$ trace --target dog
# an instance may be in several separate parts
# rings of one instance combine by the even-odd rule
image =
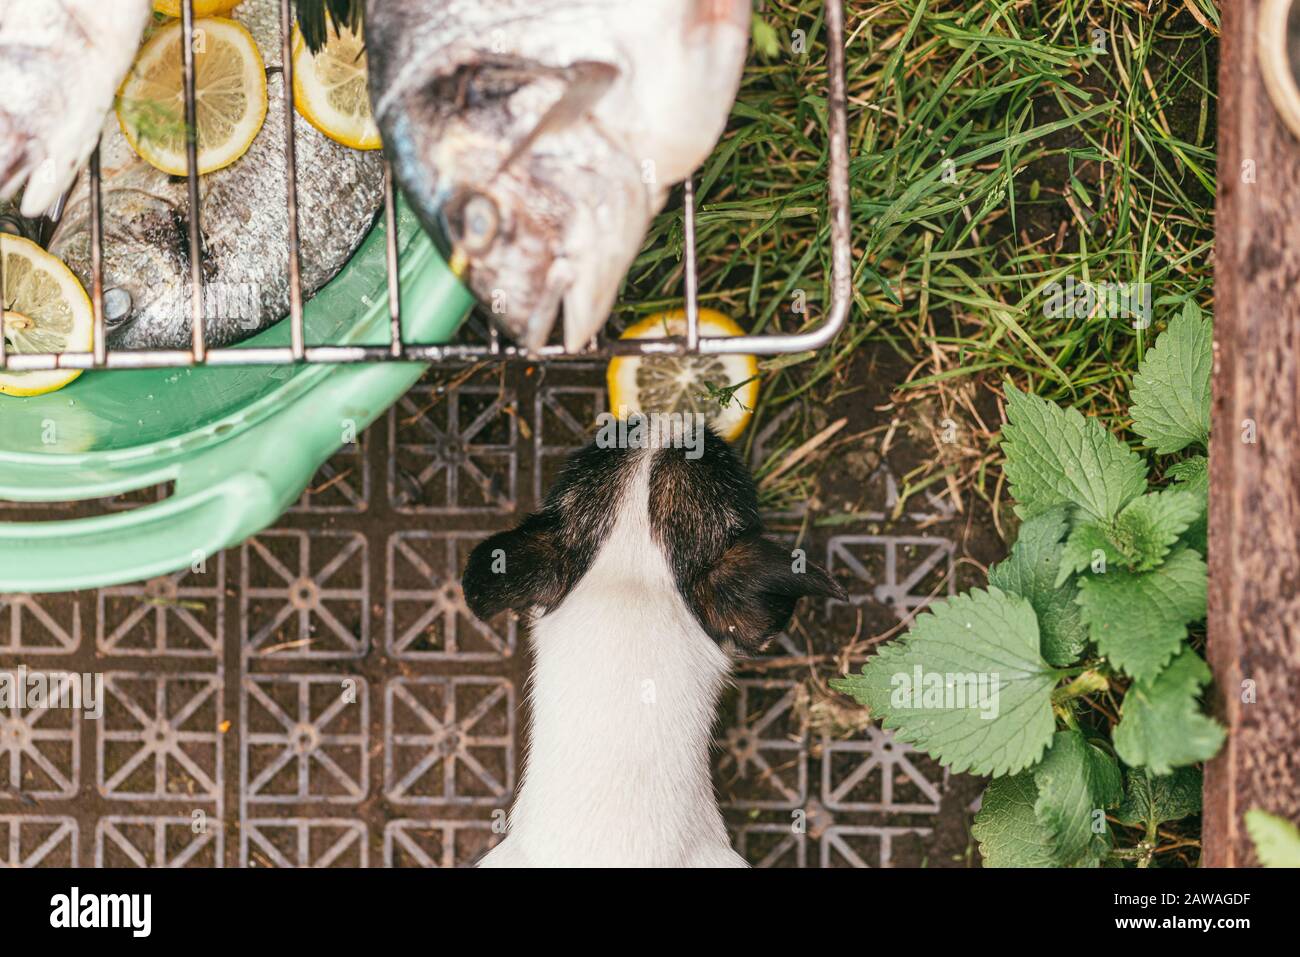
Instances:
[[[484,867],[563,866],[747,866],[731,846],[711,781],[709,754],[717,703],[736,656],[759,651],[785,627],[801,597],[847,597],[822,566],[793,559],[790,551],[763,537],[756,488],[749,471],[724,440],[702,425],[703,441],[680,448],[681,432],[638,447],[611,446],[598,440],[571,456],[540,510],[474,548],[461,583],[469,610],[484,621],[508,609],[530,618],[534,662],[530,690],[530,745],[505,839],[478,863]]]

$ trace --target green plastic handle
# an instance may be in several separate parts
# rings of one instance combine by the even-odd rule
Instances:
[[[240,530],[253,515],[270,512],[273,489],[256,474],[230,476],[209,489],[129,512],[67,521],[22,524],[18,539],[6,529],[6,548],[15,548],[22,561],[5,563],[2,589],[17,592],[36,592],[90,588],[135,581],[173,572],[188,564],[195,567],[240,537]]]
[[[193,566],[273,524],[300,496],[321,465],[351,438],[359,434],[417,381],[427,366],[419,363],[376,362],[353,365],[318,366],[298,371],[278,395],[279,403],[230,428],[227,438],[184,454],[158,455],[151,465],[131,474],[134,488],[174,481],[174,494],[162,502],[130,511],[64,521],[0,523],[0,592],[51,592],[133,582]],[[403,326],[410,341],[443,341],[465,317],[473,300],[424,243],[403,262]],[[365,341],[386,327],[387,302],[375,302],[357,328]]]
[[[169,469],[159,477],[176,482],[174,494],[162,502],[126,512],[63,521],[10,523],[0,526],[0,546],[10,558],[0,560],[0,592],[64,591],[132,582],[194,566],[274,523],[300,496],[318,469],[342,444],[344,429],[362,431],[387,407],[371,403],[377,384],[399,396],[420,378],[424,365],[401,363],[402,377],[395,379],[392,364],[338,369],[325,384],[256,428]]]

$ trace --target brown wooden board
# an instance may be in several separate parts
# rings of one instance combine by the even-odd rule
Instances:
[[[1261,0],[1230,0],[1223,5],[1219,125],[1220,160],[1217,223],[1214,398],[1210,520],[1209,659],[1215,672],[1220,713],[1231,729],[1224,751],[1206,768],[1203,863],[1208,866],[1244,866],[1258,864],[1242,816],[1256,806],[1293,820],[1300,819],[1300,586],[1300,368],[1300,146],[1274,110],[1258,66],[1255,41]]]

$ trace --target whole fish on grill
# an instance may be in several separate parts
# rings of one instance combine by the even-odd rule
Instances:
[[[739,85],[748,44],[750,0],[366,0],[364,18],[373,108],[398,181],[449,262],[508,332],[531,351],[545,344],[562,305],[567,348],[585,346],[606,321],[623,280],[671,186],[684,180],[708,157],[724,128]],[[360,14],[360,0],[298,0],[299,19],[320,37],[326,8],[338,18]]]
[[[25,184],[20,212],[29,219],[42,215],[59,200],[89,158],[116,91],[132,63],[150,13],[150,0],[5,0],[0,3],[0,201],[12,199]]]
[[[214,347],[234,343],[282,319],[289,310],[287,177],[279,0],[246,0],[229,15],[250,30],[267,65],[269,106],[265,124],[247,153],[234,164],[200,178],[200,212],[205,340]],[[166,175],[135,155],[113,117],[104,125],[101,149],[104,244],[105,311],[111,347],[188,349],[192,342],[188,190],[186,178]],[[368,233],[383,202],[383,163],[379,152],[359,152],[336,143],[295,114],[301,276],[304,295],[310,297],[340,271]],[[81,176],[50,243],[50,251],[64,260],[89,288],[91,257],[88,176]]]

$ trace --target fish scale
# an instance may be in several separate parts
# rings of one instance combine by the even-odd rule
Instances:
[[[234,164],[200,178],[200,222],[203,238],[204,324],[207,343],[217,347],[237,342],[282,319],[289,310],[287,174],[279,1],[246,0],[231,15],[251,32],[267,65],[269,105],[265,124],[247,153]],[[109,344],[116,348],[189,349],[192,337],[189,299],[188,194],[185,177],[172,177],[143,162],[126,142],[115,116],[110,116],[102,131],[101,156],[104,221],[104,282],[106,290],[125,290],[132,308],[128,319],[110,325]],[[367,234],[383,201],[383,165],[379,153],[357,151],[335,143],[295,114],[301,269],[304,296],[310,297],[339,272]],[[81,175],[49,247],[89,286],[90,258],[88,176]]]

